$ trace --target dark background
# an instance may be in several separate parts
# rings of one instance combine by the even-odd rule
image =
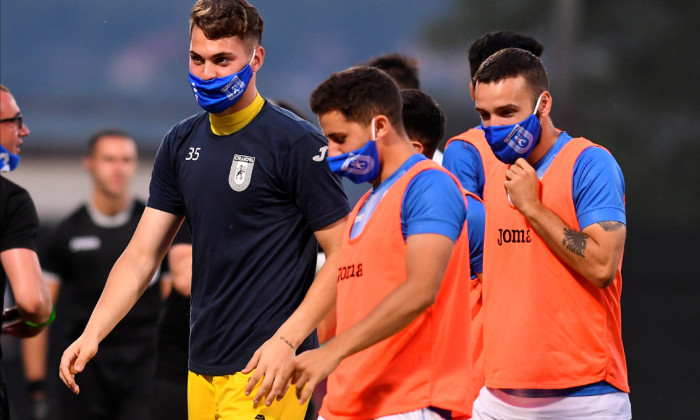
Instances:
[[[552,116],[556,125],[575,136],[584,136],[610,149],[625,173],[628,217],[628,236],[623,266],[623,337],[627,354],[633,411],[635,419],[693,418],[698,408],[700,363],[697,359],[700,324],[699,248],[700,228],[700,170],[695,161],[700,155],[700,1],[602,0],[476,0],[280,1],[253,1],[266,21],[263,42],[267,55],[257,81],[263,96],[290,101],[309,117],[308,93],[330,74],[386,52],[402,52],[420,59],[422,88],[441,104],[448,118],[448,137],[479,123],[468,93],[468,45],[485,32],[505,29],[522,31],[538,38],[546,46],[542,58],[549,73],[554,105]],[[33,162],[64,162],[67,173],[81,171],[69,161],[79,155],[89,133],[105,126],[120,126],[132,132],[139,142],[145,162],[149,162],[168,127],[198,110],[187,84],[188,15],[192,1],[93,0],[33,1],[2,0],[0,7],[0,75],[3,83],[11,88],[32,131],[23,148],[23,169]],[[40,175],[42,166],[33,166],[30,174],[22,169],[11,176],[34,194],[44,223],[55,223],[57,209],[80,200],[68,191],[37,194],[53,174]],[[9,349],[5,364],[15,369],[18,362]]]

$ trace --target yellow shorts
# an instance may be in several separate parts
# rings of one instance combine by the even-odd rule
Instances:
[[[302,405],[296,397],[296,388],[292,385],[282,400],[273,402],[268,408],[262,400],[255,408],[253,399],[259,387],[259,383],[249,397],[245,395],[244,391],[250,376],[240,373],[217,376],[200,375],[190,371],[188,375],[188,420],[303,420],[307,409],[308,402]]]

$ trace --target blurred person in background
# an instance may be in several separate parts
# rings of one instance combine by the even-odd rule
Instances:
[[[131,195],[130,189],[138,165],[137,144],[129,134],[120,129],[107,129],[94,133],[89,140],[83,165],[92,178],[91,193],[88,201],[61,222],[51,234],[42,257],[43,269],[59,309],[64,308],[59,342],[62,349],[80,336],[103,289],[108,273],[129,242],[145,208],[145,203]],[[162,299],[158,284],[160,270],[147,286],[141,298],[100,347],[101,352],[92,362],[94,367],[83,375],[84,389],[79,398],[61,388],[58,397],[61,412],[65,420],[78,418],[127,420],[150,419],[156,352],[156,334]],[[45,361],[46,353],[39,357]]]
[[[21,338],[31,337],[36,335],[55,318],[50,292],[43,279],[36,251],[36,238],[39,226],[38,217],[32,200],[27,191],[0,175],[0,296],[4,296],[7,278],[17,306],[3,310],[2,333]],[[7,87],[0,85],[0,173],[14,170],[18,167],[20,148],[24,137],[30,134],[15,99]],[[36,375],[27,375],[29,390],[35,401],[40,401],[34,414],[35,418],[46,418],[45,389],[42,379]],[[9,419],[9,407],[4,376],[0,368],[0,419]],[[45,362],[38,368],[45,370]]]
[[[388,53],[373,58],[367,62],[360,64],[366,66],[380,69],[386,72],[397,84],[400,89],[420,89],[419,72],[419,65],[418,60],[405,54],[395,53]]]
[[[158,325],[157,348],[157,359],[155,373],[155,381],[154,420],[187,420],[187,396],[188,360],[191,282],[192,270],[192,239],[187,224],[183,223],[168,252],[167,259],[169,271],[169,276],[164,276],[164,285],[167,285],[166,298],[163,307],[163,312]]]

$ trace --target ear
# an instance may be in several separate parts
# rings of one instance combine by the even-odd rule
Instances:
[[[265,51],[263,47],[261,46],[257,46],[256,48],[255,55],[253,59],[251,64],[251,68],[253,72],[257,72],[262,66],[264,62],[265,55]]]
[[[469,85],[470,89],[470,94],[473,101],[475,101],[475,89],[473,81],[472,83],[471,81]]]
[[[87,156],[83,158],[83,160],[82,165],[83,163],[83,168],[89,172],[93,171],[92,170],[92,162],[93,164],[92,158],[91,156]]]
[[[542,94],[542,98],[539,105],[538,114],[540,118],[547,118],[550,113],[552,106],[552,97],[549,91],[544,91]]]
[[[375,131],[376,138],[380,138],[384,137],[388,134],[391,125],[388,119],[385,115],[377,115],[374,120],[376,133]],[[370,124],[370,131],[371,129],[371,122]]]
[[[419,142],[415,140],[411,140],[411,143],[414,149],[417,153],[422,154],[423,152],[423,145]]]

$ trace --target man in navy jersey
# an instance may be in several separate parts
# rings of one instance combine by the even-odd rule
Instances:
[[[273,401],[287,385],[272,383],[276,371],[291,365],[296,352],[316,347],[317,340],[313,330],[326,311],[297,309],[302,301],[320,292],[314,279],[317,244],[325,251],[327,260],[317,277],[335,278],[338,248],[349,207],[338,176],[333,176],[326,162],[327,141],[315,127],[293,114],[266,101],[257,91],[256,78],[266,55],[261,43],[263,21],[255,8],[243,0],[199,0],[190,14],[190,82],[196,101],[206,110],[175,125],[167,134],[156,156],[146,210],[129,246],[113,268],[102,295],[82,336],[64,352],[59,373],[64,381],[76,394],[80,391],[74,377],[97,352],[97,346],[136,301],[162,259],[185,216],[192,231],[193,251],[188,398],[190,419],[235,418],[303,418],[306,406]],[[244,390],[250,378],[254,383],[264,376],[260,391],[246,396]],[[255,353],[257,369],[240,373]]]

